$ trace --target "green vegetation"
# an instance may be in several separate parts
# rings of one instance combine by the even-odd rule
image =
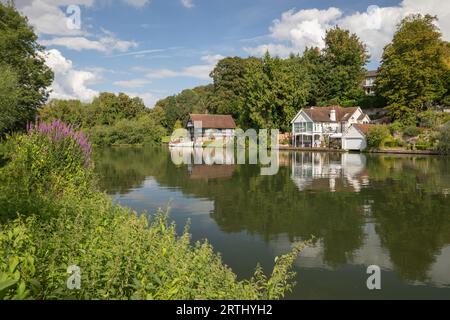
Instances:
[[[191,89],[187,89],[176,95],[170,96],[157,102],[154,108],[156,110],[163,115],[164,119],[162,123],[167,130],[172,130],[178,119],[183,126],[188,120],[189,113],[204,113],[208,108],[208,104],[211,98],[212,90],[212,85],[207,86],[201,86]]]
[[[409,16],[402,20],[392,42],[385,47],[376,86],[376,92],[386,99],[391,116],[407,124],[416,125],[416,120],[419,113],[426,110],[435,105],[448,105],[450,84],[450,70],[446,60],[448,56],[448,43],[444,42],[436,24],[436,18],[429,15],[423,16],[419,14]]]
[[[157,143],[161,141],[161,137],[165,136],[167,132],[163,126],[164,116],[159,109],[147,109],[140,98],[131,98],[122,93],[117,95],[110,93],[102,93],[90,103],[83,103],[77,100],[52,100],[39,111],[39,116],[42,121],[50,121],[56,119],[61,119],[62,121],[79,127],[86,131],[93,143],[97,146],[104,146],[126,144],[138,144]]]
[[[438,149],[441,153],[446,154],[450,154],[450,122],[447,122],[440,130],[439,134],[439,138]]]
[[[370,128],[367,135],[367,145],[369,149],[379,149],[384,146],[385,141],[389,138],[391,137],[388,127],[383,125],[377,125]]]
[[[34,120],[37,108],[46,101],[48,94],[47,87],[52,83],[53,77],[53,73],[45,64],[42,53],[43,47],[38,44],[36,35],[28,24],[27,19],[19,14],[12,4],[6,4],[0,3],[0,116],[0,137],[6,133],[10,133],[16,130],[24,130],[27,122]]]
[[[236,276],[229,268],[223,265],[220,257],[207,242],[191,245],[188,229],[180,236],[176,235],[174,225],[169,223],[165,215],[160,213],[150,219],[143,215],[139,216],[130,210],[114,204],[106,195],[98,191],[92,163],[89,157],[90,148],[84,137],[58,122],[49,125],[40,125],[25,135],[16,136],[10,139],[9,162],[0,169],[0,252],[0,298],[5,299],[279,299],[292,288],[290,267],[304,244],[296,245],[292,252],[277,259],[271,277],[266,277],[259,266],[250,280],[237,281]],[[66,284],[68,278],[67,267],[75,264],[81,268],[81,290],[68,290]]]

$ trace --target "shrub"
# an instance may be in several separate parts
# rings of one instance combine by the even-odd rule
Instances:
[[[449,121],[450,121],[450,113],[439,111],[429,110],[427,111],[421,112],[418,116],[421,126],[425,127],[426,128],[437,128]]]
[[[437,147],[440,153],[446,154],[450,154],[450,121],[449,121],[440,128],[439,133],[439,138],[438,147]]]
[[[419,128],[415,126],[407,126],[407,127],[403,129],[403,135],[407,137],[413,137],[418,136],[421,132],[420,128]]]
[[[405,146],[405,142],[403,140],[396,138],[395,138],[390,135],[384,140],[384,146],[387,147],[392,148],[399,147],[403,147]]]
[[[378,149],[382,147],[383,147],[385,140],[390,137],[390,135],[388,127],[384,125],[377,125],[370,127],[370,128],[367,135],[367,144],[369,149]]]
[[[389,125],[389,130],[392,135],[396,134],[394,133],[399,133],[403,131],[404,127],[402,123],[400,121],[396,121]]]
[[[181,236],[177,236],[174,224],[169,223],[165,214],[159,213],[150,218],[145,215],[139,216],[130,210],[115,204],[104,194],[97,191],[91,171],[91,166],[87,166],[81,147],[72,135],[60,140],[38,130],[34,130],[29,134],[14,138],[10,163],[0,169],[0,210],[7,218],[0,228],[0,298],[7,299],[280,299],[293,287],[291,265],[305,244],[298,244],[291,252],[277,259],[271,276],[267,277],[258,266],[252,279],[238,281],[232,270],[223,264],[220,257],[207,242],[197,242],[192,246],[187,227]],[[69,290],[66,285],[68,277],[67,270],[70,265],[79,265],[81,273],[81,290]],[[13,197],[16,206],[11,207],[9,201]],[[20,196],[14,194],[19,190]]]

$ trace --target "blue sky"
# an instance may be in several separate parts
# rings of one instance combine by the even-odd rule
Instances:
[[[437,14],[441,20],[439,24],[446,40],[450,33],[450,1],[388,0],[359,1],[353,0],[340,1],[250,0],[40,0],[17,0],[16,4],[23,14],[27,15],[39,36],[40,42],[46,46],[48,63],[55,71],[52,98],[75,98],[88,101],[101,91],[123,92],[142,97],[149,108],[161,98],[195,86],[210,83],[209,72],[220,58],[227,56],[238,56],[261,55],[266,49],[275,55],[285,56],[292,52],[302,52],[305,46],[323,46],[323,36],[326,29],[338,24],[358,34],[367,44],[372,57],[369,68],[377,67],[384,44],[390,41],[396,25],[405,15],[415,12]],[[77,5],[81,12],[79,29],[67,28],[68,5]]]

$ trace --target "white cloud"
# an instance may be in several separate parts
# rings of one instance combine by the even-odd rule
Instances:
[[[159,99],[158,97],[151,93],[145,93],[127,92],[123,92],[126,94],[131,97],[137,97],[141,98],[146,106],[146,107],[150,108],[154,107],[156,103]]]
[[[142,87],[152,82],[147,79],[136,78],[138,79],[125,80],[117,81],[113,83],[116,86],[127,88],[137,88]]]
[[[195,78],[203,80],[210,80],[209,74],[214,68],[218,61],[224,58],[222,55],[205,55],[201,57],[201,60],[205,62],[205,64],[201,64],[189,66],[179,70],[162,69],[152,70],[146,75],[150,78],[154,78],[158,79],[176,77],[186,77]]]
[[[56,48],[45,52],[46,64],[53,70],[55,78],[53,83],[51,86],[52,91],[49,98],[64,99],[79,99],[83,101],[91,101],[99,93],[87,86],[95,82],[99,79],[99,75],[92,71],[78,70],[73,67],[72,61],[66,59]]]
[[[193,0],[181,0],[181,4],[185,7],[187,8],[191,8],[195,6],[194,5]]]
[[[137,8],[145,7],[144,6],[150,3],[150,0],[123,0],[123,2]]]
[[[15,2],[17,7],[28,18],[30,23],[35,29],[38,35],[56,36],[55,38],[42,40],[40,42],[47,46],[51,45],[65,47],[69,49],[78,51],[85,50],[94,50],[106,53],[110,53],[114,51],[125,52],[132,48],[137,47],[137,43],[133,41],[128,41],[119,39],[111,32],[104,29],[95,37],[85,30],[88,26],[83,23],[83,11],[84,7],[93,7],[95,0],[20,0]],[[68,23],[68,17],[71,15],[65,13],[64,8],[69,5],[76,5],[80,6],[81,14],[80,20],[81,24],[80,29],[69,28]],[[146,0],[125,0],[123,1],[133,6],[142,6],[149,2]]]
[[[68,28],[67,23],[67,17],[65,13],[62,9],[62,6],[72,5],[72,4],[81,6],[90,7],[94,4],[94,0],[30,0],[20,0],[16,2],[16,6],[22,13],[28,17],[30,24],[34,27],[36,32],[40,35],[45,34],[69,36],[87,34],[82,28],[81,30]]]
[[[147,50],[142,50],[133,52],[129,52],[112,56],[110,57],[117,57],[130,56],[134,56],[139,57],[144,56],[148,54],[163,52],[166,50],[164,49],[149,49]]]
[[[131,41],[127,41],[118,39],[112,36],[103,36],[96,40],[91,40],[84,37],[59,37],[48,40],[41,40],[40,43],[46,46],[61,46],[69,49],[78,51],[87,50],[94,50],[99,51],[105,53],[110,53],[114,51],[123,52],[127,52],[130,48],[134,48],[138,46],[137,42]]]
[[[370,6],[363,12],[358,12],[346,15],[338,8],[331,7],[323,10],[316,9],[300,10],[296,12],[292,10],[283,13],[280,19],[275,19],[269,29],[272,42],[253,47],[244,48],[249,54],[261,55],[267,50],[275,55],[286,56],[291,52],[302,53],[306,46],[316,46],[323,49],[324,44],[323,40],[326,30],[336,25],[356,33],[367,45],[373,61],[379,61],[384,46],[391,41],[397,25],[403,18],[412,13],[432,14],[439,18],[438,24],[445,40],[450,40],[450,1],[431,0],[427,1],[415,0],[405,0],[397,6],[386,7]]]

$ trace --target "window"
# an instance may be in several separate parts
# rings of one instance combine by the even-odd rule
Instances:
[[[298,123],[294,123],[294,132],[297,133],[307,132],[311,132],[313,128],[313,123],[311,122],[300,122]]]

